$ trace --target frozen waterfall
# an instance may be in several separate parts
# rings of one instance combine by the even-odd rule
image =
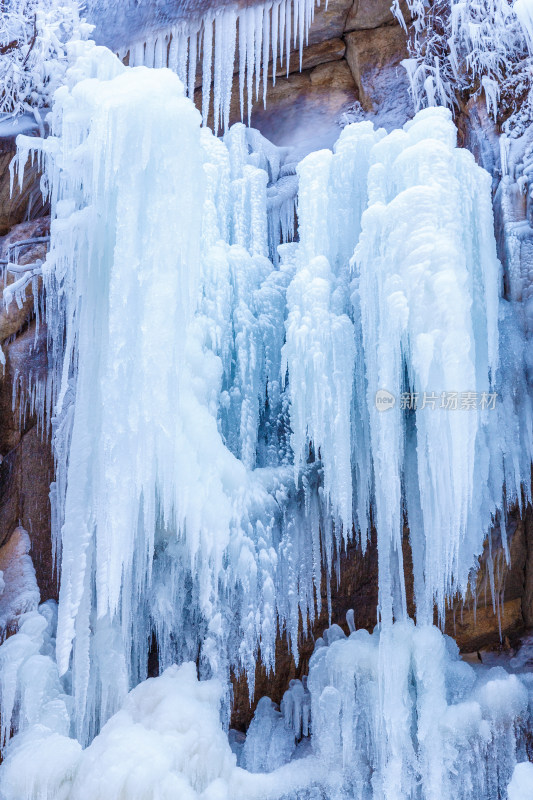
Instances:
[[[55,95],[49,138],[18,138],[18,179],[28,158],[40,158],[52,207],[51,249],[42,269],[54,402],[52,432],[57,474],[52,489],[55,551],[61,578],[59,602],[21,616],[19,631],[0,646],[0,709],[3,741],[14,730],[0,773],[2,800],[246,800],[337,800],[495,800],[504,796],[518,761],[524,761],[528,706],[533,685],[527,677],[463,662],[453,641],[431,624],[453,595],[465,595],[490,526],[498,519],[503,533],[508,506],[529,500],[533,417],[524,364],[526,344],[516,303],[501,298],[501,268],[496,255],[489,175],[458,147],[449,110],[430,107],[390,135],[366,121],[344,127],[334,149],[312,153],[299,163],[240,123],[217,138],[204,126],[178,75],[169,70],[124,65],[110,51],[91,42],[74,42],[66,84]],[[332,625],[316,643],[306,682],[293,681],[278,712],[266,697],[260,702],[238,761],[226,735],[231,704],[230,670],[246,673],[252,697],[257,660],[273,669],[276,637],[286,631],[296,661],[299,635],[320,612],[321,580],[336,573],[342,548],[355,537],[364,549],[375,527],[379,557],[379,605],[374,633]],[[404,522],[409,522],[417,624],[406,615]],[[149,651],[156,641],[161,677],[147,680]],[[292,239],[297,184],[298,241]]]

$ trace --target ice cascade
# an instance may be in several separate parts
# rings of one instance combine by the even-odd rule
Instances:
[[[109,800],[283,798],[294,800],[351,797],[361,800],[497,800],[526,754],[523,741],[529,699],[527,682],[512,674],[463,664],[453,643],[432,625],[434,606],[443,618],[448,597],[464,594],[491,525],[498,518],[505,542],[506,507],[529,500],[532,432],[531,398],[524,371],[525,342],[516,301],[500,298],[501,268],[496,256],[489,177],[457,143],[449,110],[430,108],[390,135],[366,122],[346,126],[334,148],[310,154],[299,164],[240,123],[218,140],[206,127],[175,72],[125,66],[109,50],[81,41],[70,46],[71,68],[55,99],[48,139],[19,137],[18,179],[30,154],[40,159],[53,210],[50,251],[42,268],[54,401],[52,432],[57,475],[52,488],[54,543],[61,581],[58,610],[46,603],[20,620],[20,630],[0,646],[2,729],[18,728],[0,770],[2,800]],[[246,672],[252,696],[256,662],[273,669],[277,635],[286,633],[297,661],[298,639],[319,614],[322,577],[329,588],[345,543],[356,537],[363,550],[376,530],[379,560],[378,626],[372,635],[356,628],[357,607],[348,619],[350,637],[333,625],[316,644],[307,682],[292,682],[279,713],[268,698],[261,700],[237,764],[225,734],[231,702],[229,671]],[[417,624],[407,616],[404,562],[404,520],[408,519]],[[280,180],[297,179],[298,242],[290,239],[294,201],[274,202]],[[161,676],[147,680],[149,654],[156,648]]]

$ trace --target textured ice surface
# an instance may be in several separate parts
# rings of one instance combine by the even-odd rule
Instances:
[[[356,800],[494,800],[503,796],[510,779],[509,800],[525,800],[530,784],[529,765],[520,764],[513,774],[517,746],[528,703],[528,692],[519,679],[500,668],[474,668],[461,661],[455,644],[433,627],[404,622],[381,634],[356,631],[348,638],[330,629],[318,643],[310,662],[309,691],[293,684],[292,710],[311,709],[311,743],[304,738],[296,748],[295,741],[310,731],[294,727],[295,716],[284,717],[267,697],[260,700],[248,732],[239,767],[219,720],[219,704],[224,690],[216,680],[198,681],[194,663],[169,667],[159,678],[149,679],[130,692],[122,706],[84,751],[77,742],[42,724],[27,728],[10,743],[0,774],[0,791],[6,800],[37,797],[70,800],[112,800],[122,796],[132,800],[147,800],[179,798],[214,800],[352,798]]]
[[[61,571],[55,667],[37,631],[17,633],[3,645],[22,652],[12,661],[7,699],[21,733],[10,744],[1,778],[6,799],[131,797],[280,798],[354,797],[363,800],[471,800],[496,800],[511,780],[529,698],[523,683],[503,670],[477,673],[459,661],[452,645],[431,624],[435,602],[442,617],[447,596],[465,592],[488,530],[496,515],[504,532],[506,504],[527,499],[531,460],[531,403],[523,365],[527,343],[517,321],[517,301],[500,301],[501,269],[496,257],[489,176],[456,143],[456,129],[445,109],[428,109],[389,136],[365,122],[345,127],[334,150],[314,152],[295,167],[286,151],[276,149],[239,123],[218,140],[206,128],[174,71],[124,66],[109,50],[84,43],[71,46],[67,84],[56,94],[49,139],[19,138],[19,177],[28,155],[37,150],[53,205],[51,248],[43,269],[55,408],[52,424],[57,470],[52,491],[55,545]],[[286,631],[296,660],[299,634],[319,611],[321,579],[329,586],[343,543],[355,535],[366,546],[372,510],[379,548],[379,629],[371,636],[349,622],[350,638],[334,625],[318,641],[307,684],[292,684],[279,712],[266,697],[259,705],[237,769],[217,714],[227,726],[230,705],[229,670],[246,671],[251,693],[257,659],[272,669],[277,632]],[[33,674],[18,667],[34,656],[47,656],[49,699],[70,712],[70,739],[64,739],[63,715],[42,720],[32,694]],[[405,515],[409,523],[418,625],[407,620],[402,543]],[[290,237],[296,180],[287,194],[280,183],[291,175],[297,179],[298,242],[277,243]],[[162,677],[145,683],[151,642],[156,641]],[[193,754],[213,746],[212,768]],[[17,721],[17,701],[28,697],[28,714]],[[205,739],[199,739],[196,718],[205,720]],[[31,752],[35,769],[20,770]]]

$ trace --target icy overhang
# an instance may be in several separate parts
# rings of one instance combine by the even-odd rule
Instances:
[[[231,7],[239,9],[260,4],[257,0],[87,0],[86,9],[86,18],[95,25],[94,36],[97,43],[119,50],[150,34],[166,30],[177,24],[189,22],[200,19],[210,11],[214,12]]]

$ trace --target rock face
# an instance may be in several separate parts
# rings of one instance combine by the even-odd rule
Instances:
[[[412,103],[410,99],[407,75],[401,64],[402,59],[407,58],[406,40],[404,32],[399,25],[380,27],[370,31],[355,31],[346,35],[346,59],[355,81],[359,99],[365,111],[373,113],[378,124],[388,128],[401,126],[413,113]]]
[[[342,114],[348,112],[357,99],[353,77],[346,61],[343,59],[321,64],[313,69],[290,74],[288,78],[278,79],[275,86],[269,85],[267,108],[263,108],[261,104],[254,105],[252,112],[252,124],[260,130],[265,136],[276,144],[295,147],[302,155],[313,150],[331,146],[338,137],[341,129],[338,122]],[[241,117],[236,108],[236,119]]]
[[[37,391],[45,387],[48,373],[48,362],[46,348],[46,329],[42,324],[38,331],[33,316],[34,301],[31,289],[28,288],[26,300],[19,309],[15,302],[0,311],[0,345],[5,355],[6,363],[0,386],[0,457],[0,546],[7,546],[14,530],[20,525],[27,530],[30,537],[32,558],[43,600],[57,597],[57,583],[53,574],[52,561],[49,490],[53,474],[53,462],[47,430],[32,409],[32,399]],[[49,231],[49,217],[15,226],[0,242],[0,257],[5,257],[9,245],[15,242],[46,236]],[[45,244],[35,244],[21,249],[18,264],[28,264],[45,255]]]
[[[0,237],[9,232],[12,227],[26,218],[33,219],[49,212],[43,201],[39,185],[39,173],[35,165],[28,165],[24,173],[24,179],[21,191],[16,184],[11,195],[10,166],[16,151],[15,137],[4,138],[0,137]]]

